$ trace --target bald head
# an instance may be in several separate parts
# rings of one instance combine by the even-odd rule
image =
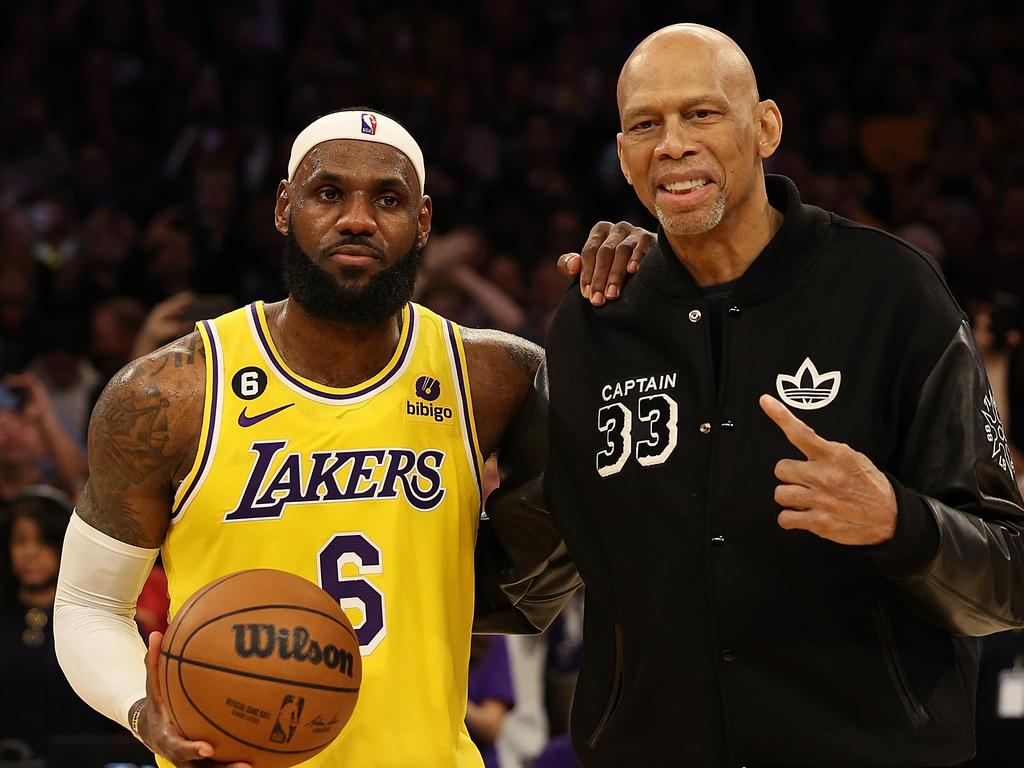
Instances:
[[[621,130],[616,139],[622,174],[648,209],[655,214],[670,237],[704,236],[728,221],[722,232],[766,220],[767,198],[762,161],[774,152],[781,136],[781,114],[772,100],[760,101],[752,65],[736,43],[721,32],[701,25],[682,24],[661,28],[638,45],[626,62],[619,77],[617,93]]]
[[[756,79],[750,62],[740,47],[730,37],[713,28],[697,24],[682,23],[665,27],[651,34],[636,47],[623,66],[617,83],[617,100],[621,118],[627,94],[638,88],[642,88],[652,72],[700,67],[730,99],[755,105],[759,100]]]

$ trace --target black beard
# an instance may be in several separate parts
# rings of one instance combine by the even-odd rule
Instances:
[[[414,244],[397,262],[373,275],[363,289],[352,290],[338,284],[334,278],[318,266],[310,256],[303,251],[289,230],[286,240],[282,264],[282,274],[284,285],[289,295],[310,315],[320,319],[362,326],[380,325],[399,312],[412,297],[420,261],[421,249]]]

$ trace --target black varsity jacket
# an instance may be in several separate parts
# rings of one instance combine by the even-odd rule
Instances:
[[[618,300],[596,310],[571,290],[560,305],[547,345],[550,392],[550,451],[544,483],[549,505],[587,587],[583,660],[572,712],[573,745],[585,766],[748,766],[949,766],[965,760],[974,752],[974,696],[977,668],[976,636],[1024,624],[1024,508],[1013,481],[1009,452],[971,333],[932,260],[888,235],[802,203],[788,178],[767,177],[770,204],[786,213],[782,228],[737,283],[725,313],[719,378],[714,379],[706,306],[689,274],[666,245],[654,248]],[[803,458],[756,404],[761,393],[773,393],[824,438],[841,441],[866,454],[892,481],[898,501],[898,527],[893,541],[874,547],[849,547],[777,526],[773,468],[781,458]]]

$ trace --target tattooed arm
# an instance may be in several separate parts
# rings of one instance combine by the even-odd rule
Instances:
[[[149,748],[178,766],[217,765],[206,760],[214,751],[208,743],[187,741],[169,720],[156,672],[161,635],[152,632],[147,650],[134,623],[135,603],[168,529],[174,490],[190,469],[197,450],[205,390],[205,363],[200,337],[195,332],[132,363],[111,380],[94,409],[89,432],[90,478],[65,537],[54,612],[55,647],[60,664],[74,690],[94,708],[132,730]]]
[[[500,332],[464,330],[468,373],[474,405],[474,417],[484,458],[497,451],[500,486],[489,495],[486,506],[487,517],[479,527],[476,555],[476,612],[473,629],[478,632],[529,633],[543,630],[552,621],[581,582],[559,534],[545,508],[542,490],[543,469],[547,458],[547,391],[542,349],[529,342]]]
[[[192,465],[198,446],[205,388],[205,361],[200,335],[194,332],[128,365],[108,383],[94,410],[90,421],[88,451],[90,478],[77,508],[78,517],[93,527],[125,543],[144,548],[160,547],[168,527],[173,491]]]

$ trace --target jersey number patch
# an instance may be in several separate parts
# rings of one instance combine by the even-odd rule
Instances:
[[[383,573],[381,550],[364,534],[357,532],[336,534],[318,553],[318,573],[320,586],[339,603],[342,608],[361,613],[363,619],[358,623],[352,622],[359,641],[361,656],[368,656],[386,636],[385,595],[363,576]],[[342,576],[343,568],[347,564],[355,565],[358,576]]]
[[[663,393],[638,398],[636,409],[637,427],[638,433],[634,442],[634,413],[622,403],[612,403],[601,408],[598,412],[598,427],[605,439],[606,448],[596,454],[596,467],[600,477],[608,477],[621,471],[632,455],[641,466],[651,466],[664,463],[673,452],[677,444],[678,405],[674,399]]]

